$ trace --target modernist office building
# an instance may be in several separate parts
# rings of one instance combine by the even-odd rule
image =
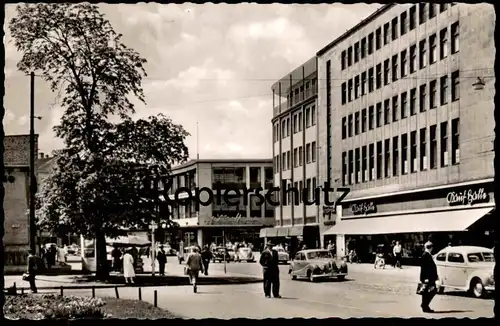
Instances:
[[[363,244],[357,249],[370,251],[369,247],[385,241],[398,240],[403,241],[407,255],[418,254],[420,245],[432,234],[439,247],[450,242],[464,243],[470,240],[466,235],[476,231],[484,235],[489,233],[487,224],[495,205],[493,195],[494,85],[495,81],[493,69],[495,54],[493,39],[495,15],[492,5],[418,3],[401,5],[387,4],[327,46],[318,53],[319,97],[318,107],[319,135],[331,134],[332,151],[330,168],[320,164],[320,177],[338,181],[335,186],[347,186],[352,190],[337,212],[337,224],[324,234],[337,237],[337,254],[345,254],[346,237]],[[321,144],[320,159],[327,159],[327,153]],[[332,127],[327,124],[329,115],[334,122]]]
[[[286,195],[286,202],[280,201],[280,206],[275,209],[275,228],[262,230],[261,237],[270,238],[279,238],[274,241],[281,241],[285,238],[304,241],[311,247],[317,246],[316,242],[319,241],[319,218],[317,205],[305,205],[301,190],[305,188],[310,189],[309,198],[313,198],[313,189],[319,187],[318,178],[319,161],[318,157],[317,126],[318,122],[317,109],[317,92],[318,88],[317,73],[317,61],[315,56],[272,85],[273,97],[273,116],[272,120],[273,136],[274,185],[282,189],[284,184],[299,190],[298,197],[291,192]]]
[[[197,244],[201,246],[214,242],[222,246],[224,234],[226,241],[246,241],[258,246],[261,241],[259,237],[260,230],[265,227],[272,227],[274,223],[274,207],[269,205],[259,205],[257,197],[252,193],[248,193],[246,205],[243,193],[237,206],[231,206],[224,202],[223,198],[218,199],[216,191],[220,189],[222,194],[226,189],[255,189],[259,187],[266,189],[273,187],[273,168],[271,159],[250,159],[212,160],[200,159],[190,161],[172,169],[173,184],[169,191],[171,199],[175,199],[175,193],[179,188],[184,187],[191,189],[194,196],[196,187],[201,188],[206,187],[213,190],[215,195],[214,202],[208,206],[200,205],[198,212],[193,200],[189,206],[177,205],[171,209],[171,219],[180,225],[180,233],[175,235],[177,241],[182,240],[187,245]],[[178,192],[178,198],[183,199],[189,195],[185,192]],[[202,201],[207,200],[206,194],[201,193]],[[237,200],[231,199],[232,203]]]

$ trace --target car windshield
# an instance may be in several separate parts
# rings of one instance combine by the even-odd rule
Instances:
[[[493,253],[488,252],[485,252],[481,253],[472,253],[467,255],[469,262],[473,263],[476,262],[495,262],[494,256]]]
[[[310,259],[332,259],[333,257],[329,251],[314,251],[316,252],[311,252],[307,253],[307,258]]]

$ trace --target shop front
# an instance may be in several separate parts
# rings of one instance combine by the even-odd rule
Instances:
[[[473,245],[493,248],[495,210],[493,182],[487,182],[464,185],[453,185],[420,191],[416,190],[410,193],[398,193],[391,195],[361,199],[344,200],[337,224],[326,231],[323,236],[336,236],[337,255],[347,255],[350,250],[355,250],[362,262],[372,262],[374,258],[374,251],[378,245],[384,244],[387,254],[391,252],[392,242],[399,241],[403,248],[403,256],[406,262],[411,264],[417,262],[422,253],[424,243],[430,239],[434,244],[435,250],[439,250],[449,245]]]
[[[287,226],[268,228],[264,228],[260,230],[260,238],[262,238],[264,243],[270,241],[276,244],[287,245],[291,253],[294,253],[305,245],[306,247],[311,249],[315,248],[319,248],[320,244],[319,237],[320,233],[318,224],[309,224],[307,225],[301,225]]]

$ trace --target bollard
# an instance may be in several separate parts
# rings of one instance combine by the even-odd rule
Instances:
[[[63,291],[63,286],[61,286],[60,289],[60,295],[63,296],[64,290]]]
[[[154,307],[158,307],[158,302],[157,298],[158,300],[157,295],[157,290],[154,290]]]
[[[139,301],[142,301],[142,290],[139,286],[138,291],[138,297]]]
[[[119,296],[118,287],[115,286],[115,290],[116,298],[119,299]]]
[[[92,298],[95,298],[95,286],[93,286],[92,289]]]

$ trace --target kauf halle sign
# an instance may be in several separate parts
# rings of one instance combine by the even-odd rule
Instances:
[[[446,197],[447,202],[450,206],[457,205],[469,205],[471,206],[478,203],[482,203],[489,202],[489,196],[484,187],[480,188],[474,189],[466,189],[460,192],[449,192]]]
[[[363,203],[356,204],[352,204],[351,206],[351,210],[354,215],[358,215],[372,213],[376,213],[377,210],[374,202],[361,202]]]

